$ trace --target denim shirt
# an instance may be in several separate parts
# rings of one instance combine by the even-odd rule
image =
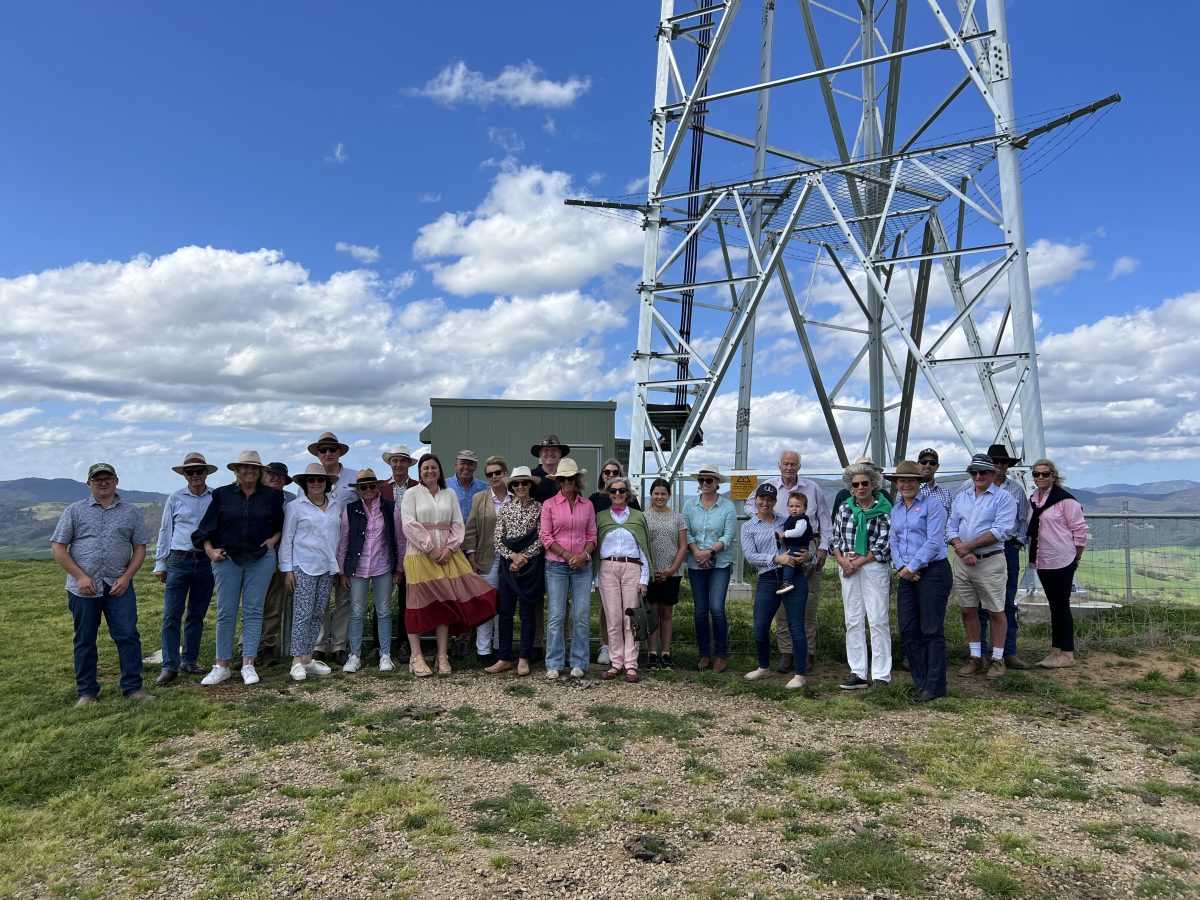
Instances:
[[[736,529],[736,511],[731,501],[718,495],[716,502],[711,510],[703,508],[698,497],[689,498],[684,506],[683,515],[687,525],[687,540],[689,545],[694,543],[700,549],[707,549],[720,540],[724,548],[713,557],[713,568],[729,567],[732,559],[732,544]],[[700,568],[690,550],[687,556],[687,565],[690,570]]]
[[[906,567],[914,573],[936,560],[946,559],[948,553],[945,537],[948,515],[945,507],[939,498],[932,494],[915,497],[911,507],[906,507],[904,499],[898,498],[891,512],[890,548],[896,571]]]

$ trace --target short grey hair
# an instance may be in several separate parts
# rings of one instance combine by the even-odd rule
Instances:
[[[846,467],[843,471],[842,478],[845,488],[850,489],[855,476],[867,476],[869,480],[872,491],[880,490],[882,486],[882,473],[873,465],[862,463],[856,463]]]

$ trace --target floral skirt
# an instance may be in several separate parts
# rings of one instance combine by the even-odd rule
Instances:
[[[404,561],[407,587],[405,621],[409,633],[418,634],[435,630],[438,626],[448,626],[452,634],[465,633],[496,615],[496,590],[474,571],[461,551],[455,550],[446,565],[437,564],[427,553],[407,554]]]

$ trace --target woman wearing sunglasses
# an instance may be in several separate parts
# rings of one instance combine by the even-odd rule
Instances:
[[[499,659],[484,670],[490,674],[497,674],[510,670],[516,657],[518,676],[530,675],[530,661],[534,644],[536,615],[541,606],[545,587],[544,567],[545,561],[540,533],[542,504],[533,498],[533,492],[542,478],[532,475],[528,466],[517,466],[505,482],[512,495],[510,501],[498,508],[494,529],[494,550],[498,565],[498,623]],[[515,657],[512,650],[514,613],[519,606],[521,623],[519,656]]]
[[[889,607],[890,516],[892,505],[881,491],[882,473],[872,464],[856,463],[843,470],[843,482],[852,494],[835,511],[832,529],[832,551],[839,567],[843,599],[847,658],[852,674],[839,686],[844,690],[855,690],[890,682],[892,664]],[[866,631],[869,624],[871,653],[868,663]]]
[[[371,468],[357,471],[356,480],[348,485],[356,491],[358,499],[345,505],[341,517],[339,551],[340,572],[339,583],[350,592],[351,611],[348,630],[350,653],[342,671],[349,674],[357,673],[363,666],[361,653],[368,589],[373,591],[376,627],[380,651],[379,670],[384,673],[395,670],[391,656],[391,595],[393,586],[401,577],[397,554],[394,502],[381,498],[381,483]]]
[[[498,515],[502,508],[512,500],[506,481],[509,466],[503,457],[494,455],[487,458],[483,468],[486,481],[490,489],[478,492],[473,496],[465,525],[464,552],[476,572],[498,591],[497,600],[499,607],[499,575],[502,558],[495,553],[495,530]],[[486,668],[496,662],[499,645],[497,631],[497,616],[479,625],[476,631],[476,654],[480,665]]]
[[[615,679],[624,671],[626,682],[638,683],[638,646],[632,631],[632,622],[624,611],[637,607],[646,598],[651,572],[650,534],[644,513],[629,506],[630,483],[622,477],[609,478],[607,490],[611,501],[610,506],[596,517],[598,579],[599,591],[607,625],[607,638],[610,655],[610,668],[601,676],[607,680]]]
[[[736,526],[736,511],[731,501],[717,494],[719,484],[724,480],[717,465],[702,465],[697,474],[698,496],[689,498],[684,506],[683,515],[686,522],[689,553],[687,558],[688,574],[694,603],[695,629],[699,657],[698,668],[722,672],[727,668],[728,646],[728,622],[725,610],[726,599],[731,575],[732,547]]]
[[[1085,548],[1088,532],[1082,508],[1078,501],[1062,487],[1063,478],[1053,461],[1042,458],[1033,463],[1031,470],[1035,488],[1030,500],[1032,509],[1028,531],[1028,553],[1046,595],[1051,617],[1051,653],[1036,665],[1045,668],[1069,667],[1074,665],[1073,619],[1070,606],[1070,599],[1075,572]]]
[[[617,477],[623,477],[622,467],[616,459],[608,458],[601,466],[598,489],[588,497],[597,515],[610,507],[612,503],[607,487],[610,480]],[[597,656],[597,664],[607,665],[611,662],[607,638],[607,623],[605,609],[602,604],[599,616],[599,631],[601,646]],[[641,510],[637,497],[631,494],[628,498],[628,505],[635,510]]]

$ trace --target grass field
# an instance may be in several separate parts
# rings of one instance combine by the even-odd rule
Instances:
[[[1139,647],[1139,620],[1118,612],[1094,627],[1084,665],[1070,673],[1012,673],[997,682],[953,679],[951,697],[915,710],[902,672],[890,687],[848,697],[834,687],[844,674],[837,591],[826,590],[814,696],[797,698],[781,685],[686,671],[695,651],[681,645],[677,672],[636,685],[549,686],[543,679],[487,678],[465,666],[453,678],[422,681],[370,672],[291,684],[281,666],[266,671],[261,687],[174,685],[140,706],[119,699],[112,643],[101,634],[102,703],[75,711],[69,619],[59,570],[49,562],[0,562],[0,723],[0,896],[429,896],[568,895],[738,897],[843,896],[881,890],[883,896],[1187,896],[1200,890],[1200,613],[1171,608],[1170,641],[1151,652]],[[630,862],[622,841],[650,831],[678,847],[681,859],[657,865]],[[162,588],[146,573],[137,580],[144,646],[155,649]],[[732,605],[735,672],[750,669],[749,603]],[[1023,631],[1024,652],[1036,659],[1046,646],[1044,626]],[[680,603],[680,641],[691,639],[690,608]],[[950,647],[961,658],[961,625],[949,617]],[[211,659],[211,614],[204,659]]]

